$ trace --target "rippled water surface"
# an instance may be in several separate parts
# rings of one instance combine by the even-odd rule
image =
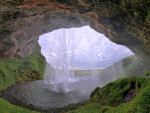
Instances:
[[[91,77],[92,76],[88,76],[84,77],[79,77],[77,81],[67,83],[69,84],[67,85],[70,90],[67,92],[61,91],[63,92],[56,92],[51,90],[52,86],[44,83],[44,81],[42,80],[35,81],[26,83],[27,84],[17,84],[6,90],[7,95],[9,95],[11,99],[12,98],[16,98],[27,104],[31,104],[37,107],[41,108],[41,107],[46,109],[51,108],[53,108],[62,107],[72,103],[76,103],[81,101],[89,99],[90,97],[91,92],[98,86],[102,86],[102,85],[99,78]]]

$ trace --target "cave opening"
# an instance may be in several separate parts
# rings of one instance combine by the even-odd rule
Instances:
[[[121,73],[121,63],[117,63],[117,69],[112,66],[115,62],[119,62],[122,59],[133,54],[129,49],[124,46],[118,45],[112,42],[106,37],[102,34],[95,31],[88,26],[84,26],[80,28],[73,28],[67,29],[63,28],[44,34],[40,36],[38,42],[41,48],[41,53],[45,58],[47,63],[44,78],[44,80],[40,80],[34,81],[24,84],[17,84],[10,88],[7,93],[12,97],[22,101],[23,105],[33,105],[37,109],[41,109],[48,110],[52,108],[58,108],[66,106],[73,103],[77,103],[86,100],[90,99],[90,95],[93,90],[98,86],[102,87],[107,83],[114,80],[116,75],[114,72]],[[104,70],[104,69],[110,67],[111,65],[111,69],[105,74],[110,75],[109,77],[100,73]],[[105,80],[100,78],[100,76],[104,76]],[[10,92],[15,92],[15,96],[14,94]],[[106,79],[109,79],[106,83]]]
[[[37,108],[41,108],[47,109],[57,107],[62,107],[69,104],[79,102],[84,100],[88,100],[92,91],[98,86],[104,86],[108,81],[112,81],[116,79],[114,72],[122,73],[121,63],[117,63],[117,69],[112,66],[108,73],[110,78],[106,77],[105,79],[109,79],[107,82],[99,76],[107,76],[105,75],[101,75],[102,70],[109,67],[115,63],[118,62],[124,58],[133,54],[129,49],[124,46],[115,44],[102,34],[98,33],[92,29],[88,26],[84,26],[80,28],[73,28],[67,29],[63,28],[44,34],[40,36],[38,42],[41,48],[41,53],[45,58],[47,63],[45,71],[45,76],[44,80],[35,81],[25,85],[16,87],[22,91],[16,94],[17,98],[21,99],[22,97],[26,98],[28,104],[32,104]],[[41,94],[43,98],[36,98],[41,96]],[[24,90],[21,90],[23,86]],[[25,96],[28,95],[28,97]]]
[[[150,23],[149,0],[145,1],[120,1],[120,4],[114,0],[104,1],[106,0],[73,0],[68,2],[67,0],[46,0],[42,1],[38,0],[34,0],[30,1],[26,0],[22,2],[9,0],[1,0],[0,5],[1,12],[0,21],[1,25],[0,30],[1,37],[0,42],[0,79],[0,94],[1,112],[30,112],[34,111],[43,112],[101,112],[113,112],[117,111],[128,112],[134,111],[149,112],[148,99],[150,86],[148,86],[150,74],[150,42],[149,33]],[[88,25],[95,30],[101,33],[98,38],[96,38],[97,34],[85,29],[89,29],[84,25]],[[126,56],[126,52],[122,47],[127,46],[132,52]],[[125,46],[115,46],[115,44],[106,41],[110,39],[117,44],[121,44]],[[72,38],[70,42],[62,37],[67,37],[67,33]],[[71,43],[75,46],[67,45],[71,48],[63,47],[69,43]],[[66,43],[60,44],[61,37]],[[38,43],[39,35],[40,37],[42,46]],[[118,80],[114,82],[111,82],[119,78],[125,78],[125,79]],[[90,93],[95,98],[90,99]],[[133,82],[136,83],[137,91],[135,88]],[[89,102],[79,103],[85,100]],[[77,33],[76,28],[80,27]],[[105,34],[106,39],[102,39]],[[135,55],[131,55],[133,51]],[[128,110],[126,106],[130,106]],[[84,26],[84,31],[81,26]],[[40,53],[40,46],[42,50]],[[136,97],[134,98],[128,99],[131,97]],[[45,68],[45,62],[46,64],[46,71]],[[50,34],[52,32],[54,36]],[[43,74],[45,69],[45,75]],[[108,83],[108,85],[103,86]]]
[[[49,84],[53,86],[52,90],[57,91],[69,91],[73,88],[68,86],[70,86],[70,82],[75,81],[81,79],[81,78],[77,77],[82,75],[82,73],[86,73],[87,75],[96,76],[100,76],[100,70],[102,70],[112,65],[117,62],[118,62],[124,58],[133,54],[129,49],[124,46],[115,44],[115,43],[110,41],[106,36],[95,31],[88,26],[82,26],[84,27],[77,28],[73,28],[67,29],[63,28],[44,34],[39,37],[39,44],[41,47],[41,52],[44,57],[45,57],[47,64],[45,73],[45,77],[44,79],[46,84]],[[122,67],[120,63],[118,63],[118,68],[121,74]],[[116,69],[112,69],[112,73],[116,72]],[[77,76],[74,76],[74,72],[75,74]],[[115,78],[113,77],[112,81]],[[116,75],[111,75],[114,76]]]

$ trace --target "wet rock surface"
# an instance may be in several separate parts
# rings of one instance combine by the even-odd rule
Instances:
[[[150,18],[149,13],[150,7],[150,3],[148,0],[135,2],[136,1],[124,1],[126,0],[118,1],[108,1],[100,0],[102,1],[78,0],[69,1],[63,0],[65,1],[53,0],[43,0],[45,1],[35,0],[30,1],[26,0],[20,1],[6,0],[0,1],[0,33],[1,37],[0,42],[0,59],[8,59],[14,57],[20,58],[27,55],[34,53],[40,53],[40,48],[37,42],[39,36],[45,33],[50,32],[57,29],[62,28],[80,27],[85,25],[89,25],[92,28],[108,37],[111,40],[115,42],[126,46],[136,54],[143,60],[145,61],[150,59],[150,46],[149,42],[150,40],[149,35],[150,31]]]

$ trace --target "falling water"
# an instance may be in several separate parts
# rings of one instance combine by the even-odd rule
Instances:
[[[69,37],[72,37],[68,39],[68,45],[71,46],[67,48],[70,48],[71,52],[71,56],[70,57],[68,56],[70,58],[69,61],[70,69],[69,74],[69,78],[74,79],[75,79],[74,74],[74,55],[75,57],[74,50],[74,35],[72,31],[73,30],[70,30],[69,35]]]
[[[45,74],[45,83],[50,85],[53,88],[51,89],[58,92],[62,90],[66,92],[67,91],[69,91],[71,87],[70,87],[69,83],[76,80],[74,76],[74,70],[85,70],[85,71],[89,70],[90,75],[98,76],[100,72],[95,69],[102,69],[112,65],[114,63],[118,61],[124,56],[130,55],[133,53],[126,49],[122,46],[117,45],[112,42],[109,40],[103,35],[98,33],[93,30],[88,26],[86,26],[80,29],[80,30],[76,28],[66,29],[60,29],[44,35],[39,39],[39,43],[41,46],[41,52],[45,58],[47,62],[47,64]],[[109,73],[110,71],[109,75],[115,80],[116,74],[115,70],[116,71],[114,67],[111,67]],[[120,53],[120,49],[125,51]],[[121,69],[117,70],[121,72]],[[118,58],[117,56],[116,54],[118,54]]]
[[[59,41],[62,43],[57,43],[57,49],[55,50],[49,49],[49,62],[51,62],[51,64],[47,63],[45,75],[45,83],[51,85],[53,91],[55,91],[60,92],[58,91],[64,92],[68,92],[69,90],[69,88],[68,83],[73,80],[75,80],[74,75],[73,67],[74,59],[74,50],[73,45],[74,47],[74,40],[73,42],[74,37],[71,37],[71,33],[67,39],[66,36],[65,30],[64,28],[62,34],[59,38]],[[67,53],[68,52],[70,52],[71,53],[69,57]],[[69,49],[71,51],[68,51],[68,47]],[[50,65],[52,64],[57,64],[55,65]],[[69,65],[70,67],[70,72],[69,69]]]

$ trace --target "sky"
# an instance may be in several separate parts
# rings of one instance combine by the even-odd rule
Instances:
[[[111,66],[112,64],[121,60],[124,58],[133,54],[127,47],[120,45],[115,44],[115,43],[110,41],[106,36],[97,32],[88,26],[85,26],[80,28],[76,28],[64,29],[64,28],[47,33],[44,34],[40,36],[38,41],[40,46],[41,46],[41,52],[44,57],[45,57],[46,61],[55,67],[60,60],[57,59],[60,58],[60,54],[62,60],[62,55],[63,51],[66,51],[68,62],[69,67],[72,67],[73,64],[74,69],[96,69],[105,68]],[[65,42],[67,43],[62,43]]]

